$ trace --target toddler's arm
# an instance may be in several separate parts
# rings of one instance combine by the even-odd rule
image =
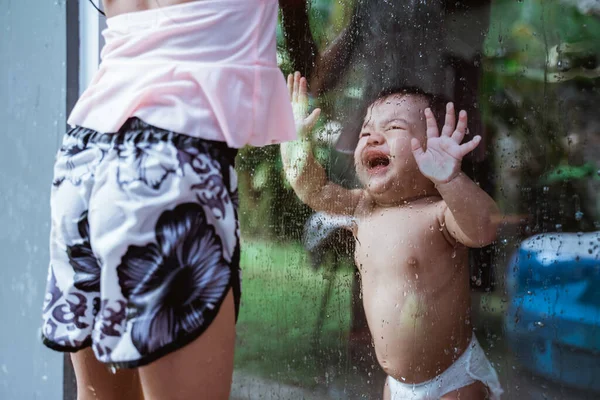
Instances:
[[[499,215],[498,207],[492,198],[468,177],[462,172],[451,181],[447,183],[438,184],[437,188],[447,206],[443,216],[446,229],[454,239],[469,247],[483,247],[488,245],[496,238],[497,224],[494,217]]]
[[[321,109],[315,109],[308,117],[308,100],[306,79],[297,72],[293,75],[288,76],[288,83],[299,139],[295,141],[281,144],[281,154],[286,178],[300,199],[306,204],[315,210],[341,215],[353,215],[362,194],[361,189],[349,190],[328,181],[325,170],[314,158],[309,137],[312,128],[317,120]]]
[[[422,173],[432,181],[448,207],[443,212],[441,223],[455,240],[469,247],[483,247],[491,243],[496,237],[498,209],[497,205],[491,197],[461,171],[460,167],[463,157],[477,147],[481,140],[480,136],[475,136],[471,141],[461,144],[464,137],[467,133],[467,115],[465,111],[460,112],[457,125],[453,106],[450,102],[447,107],[445,124],[440,135],[435,119],[430,109],[425,110],[427,125],[427,139],[426,150],[423,150],[422,145],[416,137],[412,139],[412,145],[413,153]]]

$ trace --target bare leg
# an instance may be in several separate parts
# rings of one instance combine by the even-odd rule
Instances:
[[[482,382],[478,381],[468,386],[463,387],[455,391],[446,394],[442,396],[441,400],[484,400],[489,399],[489,392],[486,386]]]
[[[232,381],[235,339],[235,314],[232,290],[230,290],[223,303],[217,316],[209,327],[199,338],[175,352],[171,353],[148,365],[139,369],[145,400],[228,400]]]
[[[91,348],[87,348],[71,355],[77,382],[77,400],[141,400],[143,399],[138,372],[135,370],[120,370],[114,374],[110,372],[106,366],[97,360]]]
[[[383,399],[384,400],[391,400],[391,394],[389,384],[389,378],[387,378],[385,382],[384,388]]]

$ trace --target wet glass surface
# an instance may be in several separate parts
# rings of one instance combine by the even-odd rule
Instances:
[[[600,6],[594,0],[498,0],[494,1],[366,0],[280,0],[280,20],[277,30],[277,62],[284,76],[298,70],[307,80],[309,109],[321,108],[321,116],[307,136],[315,161],[324,168],[327,179],[345,189],[340,196],[364,188],[355,167],[354,152],[379,94],[417,88],[468,112],[468,140],[480,135],[481,143],[461,160],[463,174],[494,200],[499,212],[494,215],[497,235],[479,247],[453,253],[434,266],[430,260],[438,249],[431,238],[419,239],[418,223],[428,211],[412,214],[402,224],[384,216],[369,232],[363,222],[386,209],[341,216],[305,205],[287,177],[279,145],[242,149],[237,157],[242,245],[243,294],[237,333],[232,399],[382,399],[387,374],[425,376],[425,367],[410,367],[434,362],[426,349],[454,341],[454,331],[445,328],[455,317],[474,331],[504,390],[503,399],[590,399],[600,397],[600,121]],[[11,330],[0,331],[0,399],[73,398],[75,387],[69,363],[39,345],[39,313],[47,274],[48,198],[54,152],[64,131],[66,115],[98,66],[104,21],[85,0],[72,9],[64,0],[40,6],[32,0],[18,3],[6,0],[0,8],[0,52],[3,62],[0,86],[5,145],[0,147],[0,248],[4,254],[0,284],[0,319]],[[421,294],[457,293],[468,284],[467,311],[415,297],[419,311],[408,311],[407,285],[422,288]],[[373,332],[383,332],[400,354],[415,358],[400,372],[386,368],[386,356],[377,357]],[[420,318],[441,313],[410,342],[397,339]],[[366,313],[395,307],[398,315],[412,315],[410,321],[370,317]],[[372,278],[393,286],[395,292],[361,290]],[[467,218],[478,205],[473,191],[464,191]],[[463,350],[441,347],[440,358],[456,360]],[[432,237],[454,240],[442,221],[440,234],[432,227]],[[391,241],[395,234],[420,243],[415,247]],[[78,29],[77,43],[68,33]],[[378,330],[391,323],[397,330]],[[451,267],[469,272],[452,274]],[[347,201],[333,196],[330,203]],[[399,175],[397,184],[409,186]]]

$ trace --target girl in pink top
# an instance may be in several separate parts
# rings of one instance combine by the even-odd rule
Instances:
[[[68,120],[73,128],[66,134],[56,160],[51,198],[51,256],[41,338],[49,348],[72,353],[80,399],[228,399],[231,384],[235,330],[241,291],[239,261],[240,255],[237,184],[233,161],[238,149],[246,145],[261,146],[295,139],[295,129],[285,81],[276,64],[275,33],[278,7],[277,0],[104,0],[108,28],[103,32],[106,42],[98,72],[74,108]]]

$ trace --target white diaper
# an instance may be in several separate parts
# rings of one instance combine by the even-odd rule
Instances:
[[[391,400],[436,400],[446,394],[479,381],[485,384],[490,389],[491,400],[499,400],[503,391],[500,385],[497,374],[487,358],[476,337],[473,335],[472,339],[464,353],[446,370],[435,378],[423,383],[415,384],[408,384],[400,382],[388,376],[388,382],[391,394]]]

